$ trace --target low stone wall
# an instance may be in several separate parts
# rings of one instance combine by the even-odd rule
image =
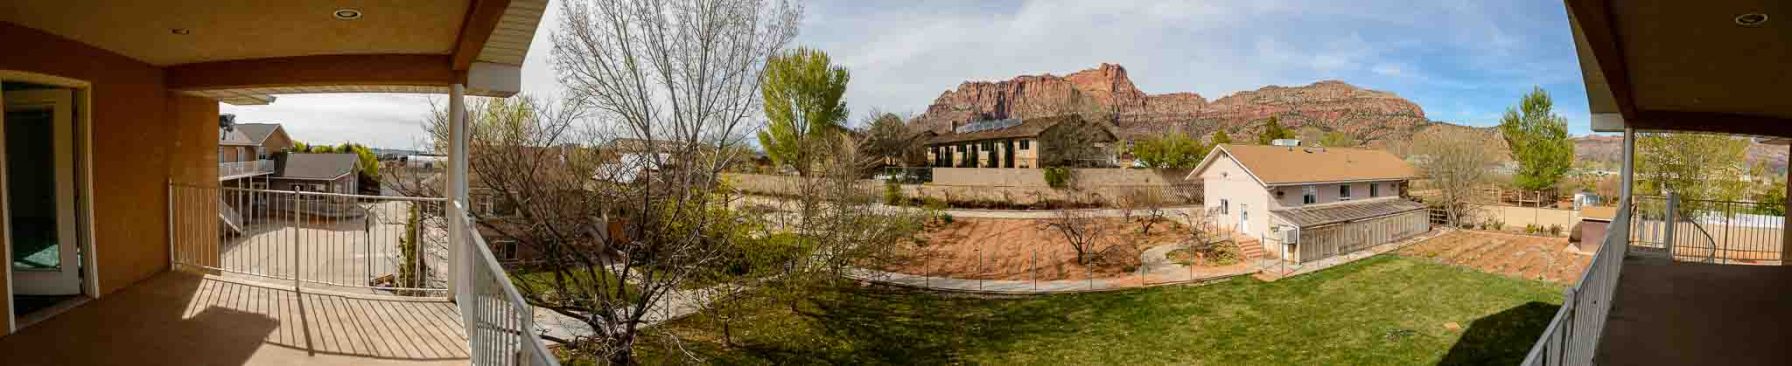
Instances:
[[[1147,170],[1103,169],[1083,169],[1094,173],[1081,172],[1074,189],[1055,189],[1043,184],[1043,176],[1038,176],[1038,185],[970,185],[941,183],[939,179],[940,169],[935,170],[935,183],[901,185],[900,190],[905,198],[942,201],[951,207],[990,208],[1112,207],[1122,197],[1139,194],[1152,194],[1162,198],[1166,205],[1185,205],[1199,203],[1201,192],[1199,185],[1187,184],[1171,184],[1165,177],[1180,173],[1163,173]],[[796,177],[772,175],[725,173],[724,178],[732,187],[744,193],[777,196],[792,196],[800,194]],[[1026,179],[1026,171],[1041,172],[1034,169],[952,169],[960,170],[1009,171],[990,175],[998,178],[978,180],[985,183],[1004,181],[1019,182]],[[883,192],[882,183],[874,180],[862,180],[863,188]],[[1144,181],[1146,184],[1124,184]],[[964,174],[970,172],[955,172],[950,174]]]
[[[1048,187],[1043,169],[950,168],[933,168],[933,184],[951,186],[1014,187]],[[1168,186],[1188,183],[1183,180],[1188,171],[1183,170],[1122,169],[1115,168],[1071,168],[1073,180],[1077,188],[1088,189],[1110,186]]]
[[[1534,225],[1546,231],[1551,225],[1560,226],[1562,235],[1566,235],[1580,219],[1578,212],[1574,210],[1532,207],[1523,207],[1499,205],[1482,206],[1476,216],[1480,221],[1495,220],[1502,222],[1505,230],[1522,230],[1528,225]]]

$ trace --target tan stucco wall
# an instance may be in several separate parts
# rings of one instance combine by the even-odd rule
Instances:
[[[1480,220],[1498,220],[1503,223],[1506,230],[1522,230],[1528,225],[1535,225],[1546,230],[1550,225],[1556,225],[1562,228],[1562,235],[1566,235],[1576,222],[1581,221],[1577,210],[1530,207],[1523,207],[1496,205],[1481,206],[1475,216]]]
[[[933,168],[933,185],[954,186],[1023,187],[1048,187],[1043,169]],[[1184,176],[1186,172],[1141,169],[1098,168],[1086,168],[1082,169],[1071,169],[1076,186],[1080,188],[1090,188],[1120,186],[1167,186],[1173,183],[1181,183],[1177,178]]]
[[[1232,159],[1220,158],[1199,175],[1203,183],[1203,205],[1211,210],[1222,205],[1222,199],[1228,207],[1226,212],[1212,214],[1212,220],[1221,227],[1237,231],[1252,237],[1261,237],[1266,234],[1269,224],[1270,194],[1238,164]],[[1240,226],[1240,221],[1248,221],[1248,229]],[[1249,220],[1240,220],[1247,215]]]
[[[1316,204],[1333,203],[1343,201],[1339,187],[1342,183],[1338,184],[1280,186],[1269,189],[1272,195],[1278,191],[1282,192],[1281,198],[1273,198],[1274,209],[1304,207],[1303,194],[1304,187],[1313,186],[1316,191]],[[1359,200],[1375,198],[1397,197],[1399,182],[1377,182],[1365,183],[1347,183],[1351,188],[1351,200]],[[1376,185],[1380,187],[1376,197],[1370,197],[1371,185]]]
[[[965,144],[971,144],[973,149],[978,150],[974,153],[979,167],[989,168],[988,163],[991,154],[1000,153],[1007,150],[1008,139],[998,140],[965,142],[949,144],[931,145],[926,148],[928,165],[935,165],[937,154],[934,148],[943,148],[949,155],[951,167],[956,167],[963,163],[963,153]],[[1039,168],[1037,160],[1039,151],[1038,142],[1030,138],[1012,139],[1015,147],[1014,156],[1014,168]],[[981,145],[987,141],[993,144],[990,150],[982,150]],[[1020,148],[1023,141],[1028,145],[1025,149]],[[1006,164],[1006,161],[998,160],[998,163]]]
[[[175,172],[184,180],[215,173],[217,158],[216,132],[217,102],[206,99],[176,96],[164,89],[162,69],[109,52],[10,23],[0,22],[0,43],[11,49],[31,52],[0,52],[0,69],[32,72],[91,82],[92,202],[98,281],[101,294],[113,292],[167,268],[165,181]],[[189,168],[171,169],[175,151],[181,152],[178,158]],[[215,177],[196,180],[215,184]]]

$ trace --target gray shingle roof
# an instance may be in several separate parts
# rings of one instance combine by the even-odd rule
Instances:
[[[1065,122],[1080,123],[1084,121],[1078,115],[1066,115],[1060,116],[1032,118],[1024,119],[1018,124],[1011,127],[964,133],[955,133],[935,136],[925,143],[930,145],[994,139],[1018,138],[1035,137],[1052,127]]]
[[[255,145],[240,129],[232,129],[228,130],[220,129],[220,137],[219,144],[223,146],[250,146]]]
[[[235,129],[245,135],[252,144],[260,145],[275,131],[279,129],[281,125],[277,124],[263,123],[241,123],[235,125]]]
[[[342,153],[292,153],[286,155],[279,166],[278,178],[295,179],[330,180],[355,171],[358,158],[356,154]]]
[[[1424,209],[1424,205],[1417,202],[1396,198],[1385,198],[1301,207],[1289,209],[1271,210],[1271,213],[1281,217],[1292,224],[1304,228],[1333,223],[1385,216],[1410,211]]]

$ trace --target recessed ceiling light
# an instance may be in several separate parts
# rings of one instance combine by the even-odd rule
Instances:
[[[188,35],[192,32],[188,29],[182,28],[173,28],[170,33],[177,35]]]
[[[1733,21],[1738,25],[1746,27],[1758,27],[1763,25],[1769,18],[1767,14],[1763,13],[1747,13],[1736,16]]]
[[[333,12],[333,17],[340,20],[356,20],[362,18],[362,12],[356,9],[343,8],[345,9],[338,9]]]

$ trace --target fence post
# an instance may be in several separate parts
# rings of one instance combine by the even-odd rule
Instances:
[[[176,241],[175,231],[176,225],[176,217],[174,207],[175,203],[174,192],[174,187],[171,178],[165,180],[166,186],[166,197],[167,201],[166,206],[167,218],[166,231],[169,260],[169,266],[170,270],[176,269],[177,262],[175,241]]]
[[[294,219],[292,248],[294,252],[292,258],[292,268],[293,282],[295,286],[295,293],[300,292],[302,287],[300,265],[301,260],[300,255],[301,250],[300,235],[303,225],[302,211],[299,206],[301,202],[299,198],[299,189],[292,189],[291,208]]]
[[[1676,215],[1676,210],[1678,198],[1677,194],[1670,190],[1666,195],[1664,228],[1663,234],[1664,236],[1663,243],[1667,255],[1670,260],[1674,259],[1676,234],[1675,233],[1677,224]]]

